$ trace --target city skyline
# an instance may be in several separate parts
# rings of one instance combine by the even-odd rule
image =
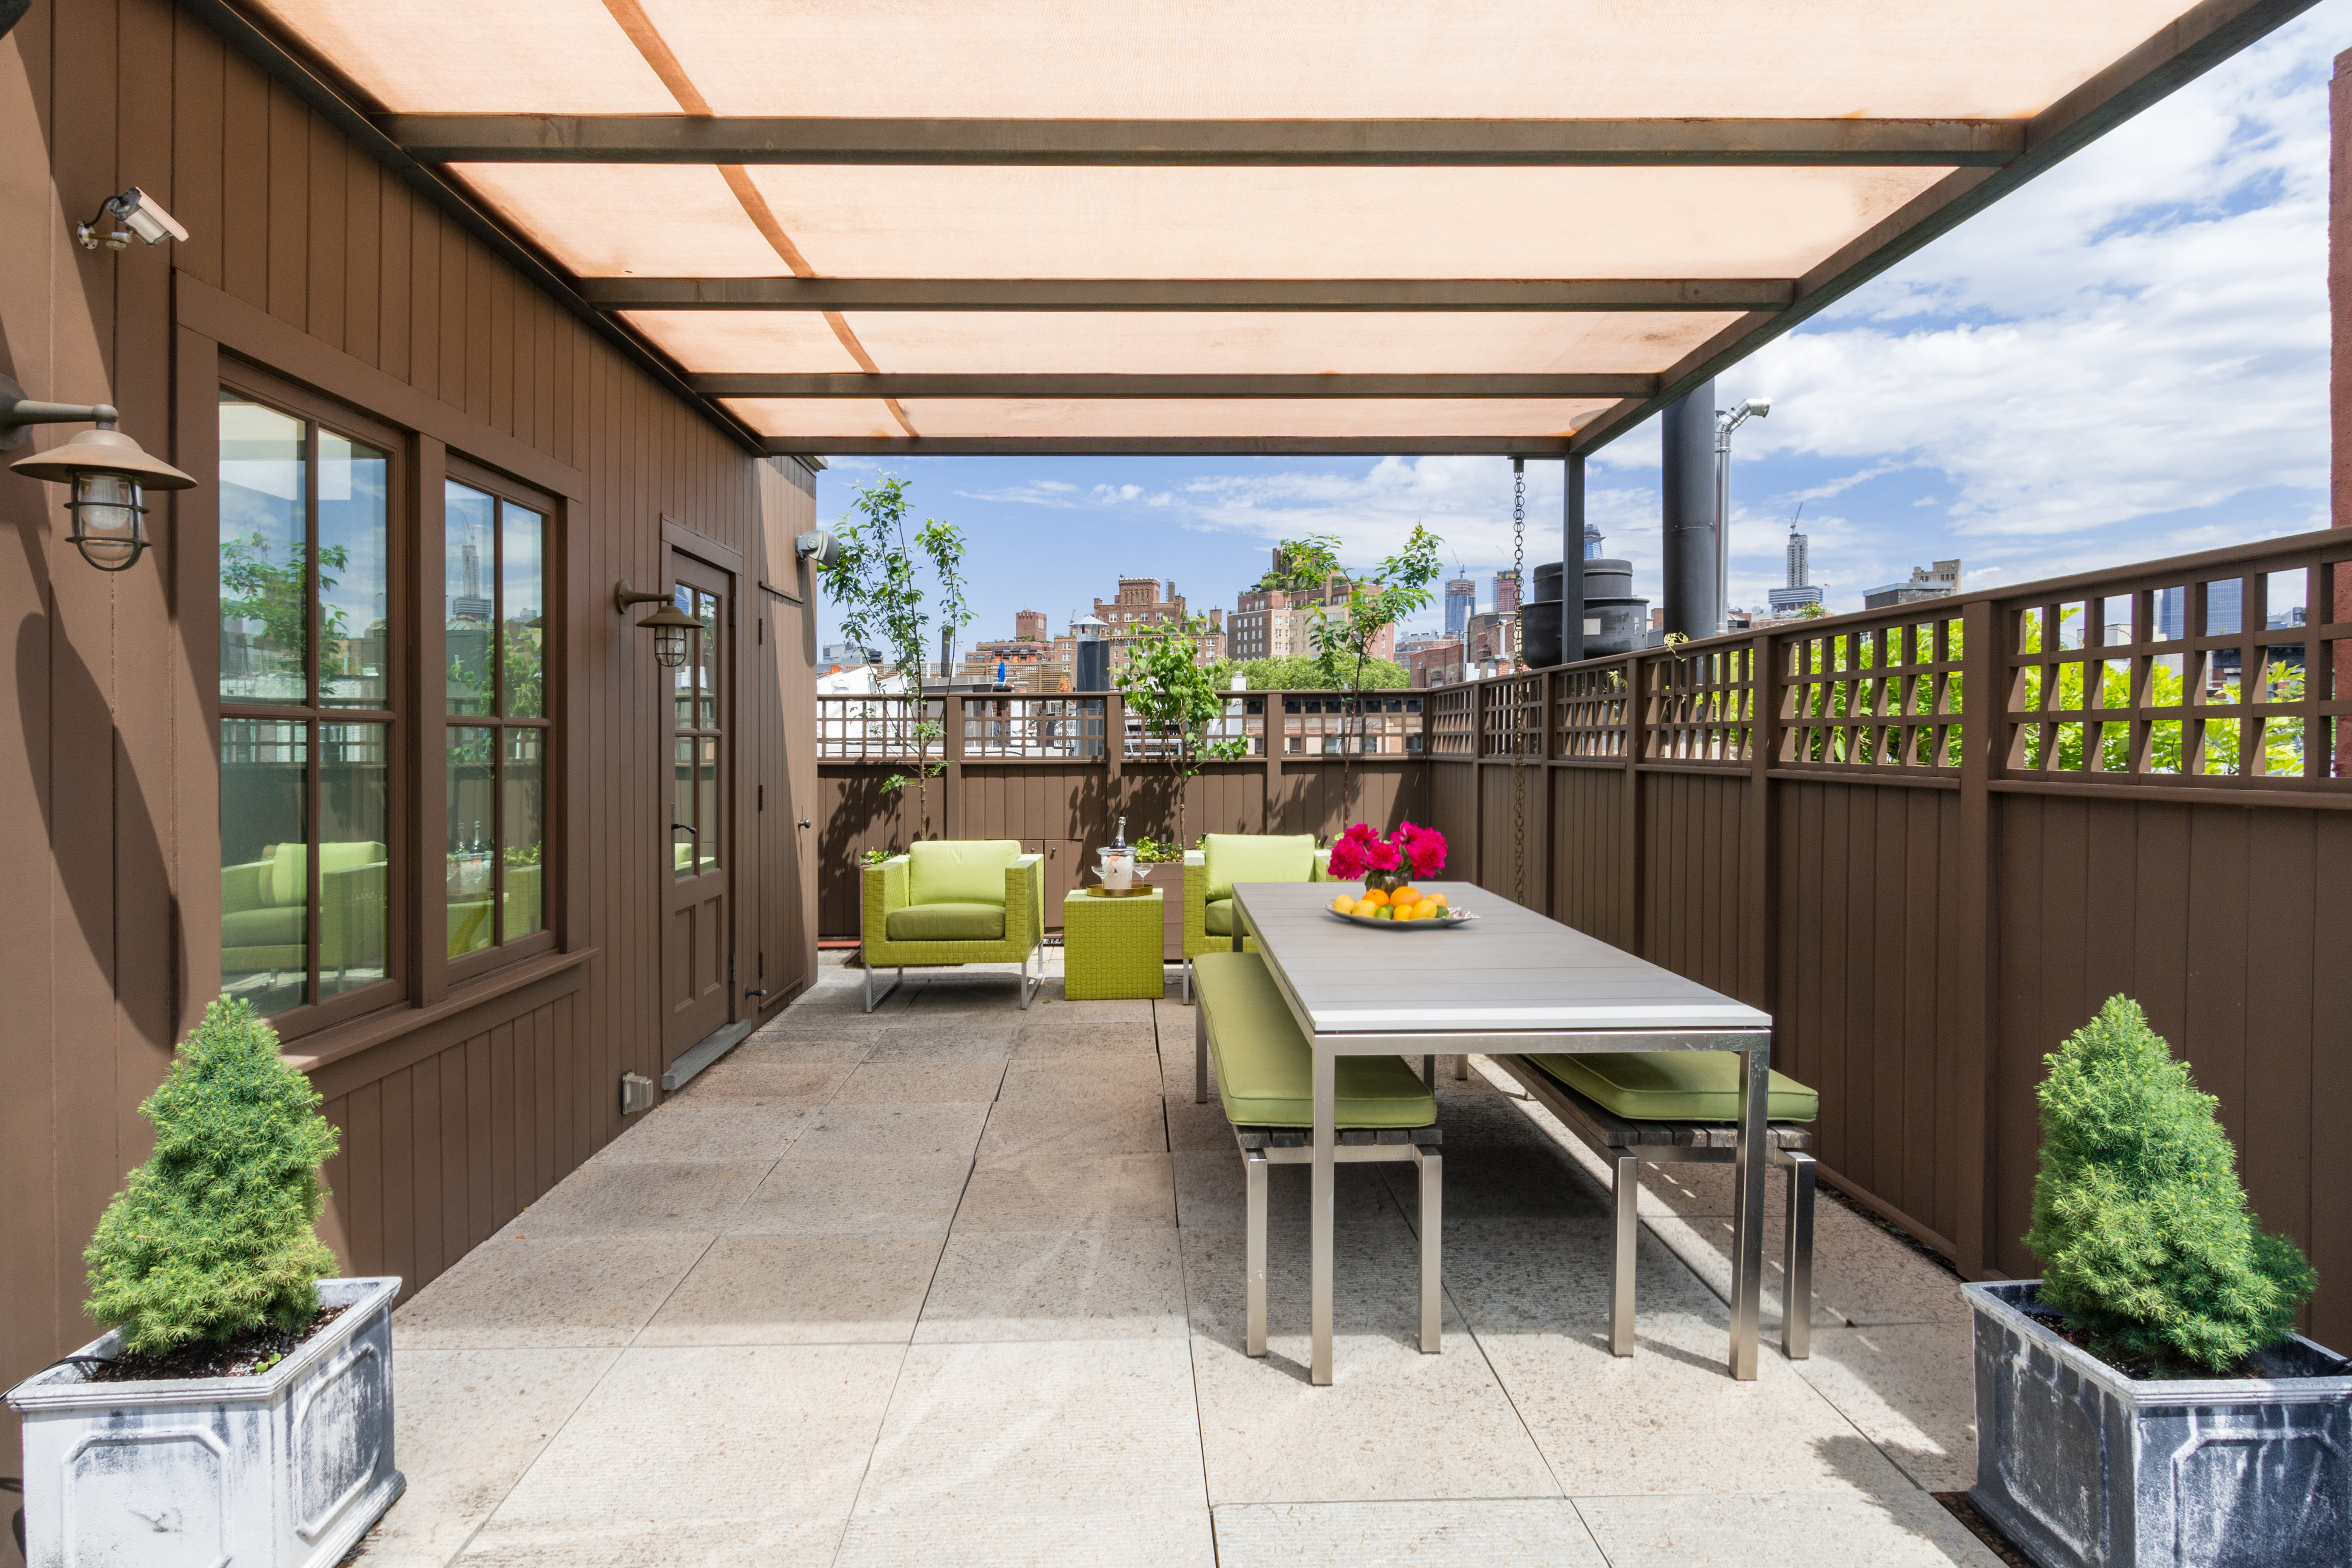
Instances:
[[[2352,0],[2324,3],[1765,349],[1717,383],[1718,402],[1769,394],[1774,411],[1735,437],[1729,601],[1758,608],[1784,579],[1786,533],[1799,504],[1832,611],[1860,609],[1863,594],[1934,559],[1966,558],[1969,585],[1991,587],[2326,525],[2326,90],[2333,42],[2352,27]],[[1171,575],[1227,607],[1279,539],[1333,532],[1349,563],[1369,566],[1424,521],[1483,587],[1510,558],[1511,468],[1507,458],[842,458],[818,477],[818,517],[840,516],[854,489],[887,468],[912,479],[915,513],[960,523],[971,540],[972,600],[992,629],[1023,604],[1059,617],[1137,570]],[[1654,420],[1594,455],[1587,477],[1588,512],[1645,595],[1659,596],[1658,439]],[[1528,562],[1558,560],[1562,529],[1559,463],[1526,464]],[[1442,601],[1403,629],[1442,626]],[[2270,259],[2252,272],[2237,259],[2252,249]],[[839,640],[829,604],[824,637]]]

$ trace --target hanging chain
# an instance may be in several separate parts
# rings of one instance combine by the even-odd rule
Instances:
[[[1513,761],[1515,900],[1526,908],[1526,777],[1527,722],[1524,638],[1528,585],[1524,574],[1524,538],[1526,498],[1523,459],[1514,459],[1515,493],[1513,516],[1514,549],[1513,562],[1517,619],[1515,624],[1513,673],[1507,690],[1511,705],[1510,735]]]

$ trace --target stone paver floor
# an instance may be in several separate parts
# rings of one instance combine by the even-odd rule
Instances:
[[[1658,1166],[1645,1173],[1637,1356],[1605,1350],[1606,1211],[1599,1167],[1511,1087],[1444,1075],[1446,1312],[1443,1354],[1417,1352],[1411,1167],[1340,1168],[1335,1386],[1306,1384],[1306,1170],[1274,1170],[1270,1356],[1242,1354],[1242,1169],[1220,1110],[1192,1103],[1192,1011],[1174,1000],[1066,1003],[1055,977],[1026,1013],[1014,1006],[1009,971],[918,974],[871,1017],[860,1011],[860,973],[828,964],[817,987],[399,1310],[395,1321],[399,1458],[410,1487],[360,1553],[388,1564],[1348,1563],[1998,1567],[1930,1495],[1973,1479],[1969,1326],[1953,1279],[1826,1195],[1819,1207],[1814,1356],[1792,1364],[1769,1347],[1751,1384],[1725,1373],[1728,1172]]]

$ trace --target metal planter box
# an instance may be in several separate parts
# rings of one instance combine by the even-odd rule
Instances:
[[[2265,1354],[2267,1377],[2243,1380],[2139,1381],[2126,1377],[2025,1315],[2038,1281],[1964,1285],[1973,1314],[1979,1474],[1970,1500],[2043,1568],[2296,1568],[2352,1563],[2352,1363],[2300,1336]]]
[[[356,1278],[320,1281],[321,1305],[352,1309],[267,1373],[236,1378],[91,1384],[72,1364],[48,1369],[9,1391],[6,1402],[23,1416],[28,1568],[331,1568],[398,1497],[405,1482],[394,1465],[390,1317],[398,1278]],[[111,1355],[120,1337],[111,1331],[78,1353]]]

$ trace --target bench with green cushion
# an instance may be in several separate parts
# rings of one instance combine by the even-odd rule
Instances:
[[[1643,1163],[1735,1163],[1742,1057],[1732,1051],[1655,1051],[1499,1056],[1493,1058],[1612,1167],[1615,1220],[1611,1271],[1611,1342],[1616,1355],[1633,1354],[1633,1283],[1638,1222],[1638,1166]],[[1784,1267],[1783,1349],[1790,1359],[1804,1359],[1810,1352],[1814,1171],[1805,1123],[1818,1117],[1819,1097],[1812,1089],[1776,1070],[1769,1073],[1766,1160],[1789,1170]]]
[[[1211,950],[1230,950],[1234,928],[1233,886],[1238,882],[1318,881],[1328,879],[1325,853],[1318,848],[1314,835],[1283,836],[1221,835],[1204,835],[1202,849],[1186,853],[1183,870],[1183,954],[1186,963],[1184,995],[1190,1000],[1193,959]]]
[[[1022,965],[1020,1004],[1025,1009],[1034,993],[1029,968],[1031,956],[1041,954],[1044,923],[1042,855],[1024,854],[1016,840],[935,840],[916,843],[908,853],[863,868],[862,951],[868,1012],[898,982],[876,994],[872,975],[877,968],[915,966],[950,966],[976,963],[1014,963]]]
[[[1206,951],[1196,959],[1196,1102],[1206,1102],[1207,1060],[1214,1057],[1219,1094],[1244,1160],[1247,1196],[1246,1239],[1247,1354],[1263,1356],[1266,1350],[1265,1283],[1268,1163],[1307,1163],[1313,1124],[1313,1052],[1259,953]],[[1421,1076],[1394,1056],[1339,1056],[1334,1060],[1336,1159],[1342,1161],[1410,1161],[1416,1166],[1421,1194],[1421,1346],[1425,1352],[1438,1351],[1442,1174],[1435,1100]]]

